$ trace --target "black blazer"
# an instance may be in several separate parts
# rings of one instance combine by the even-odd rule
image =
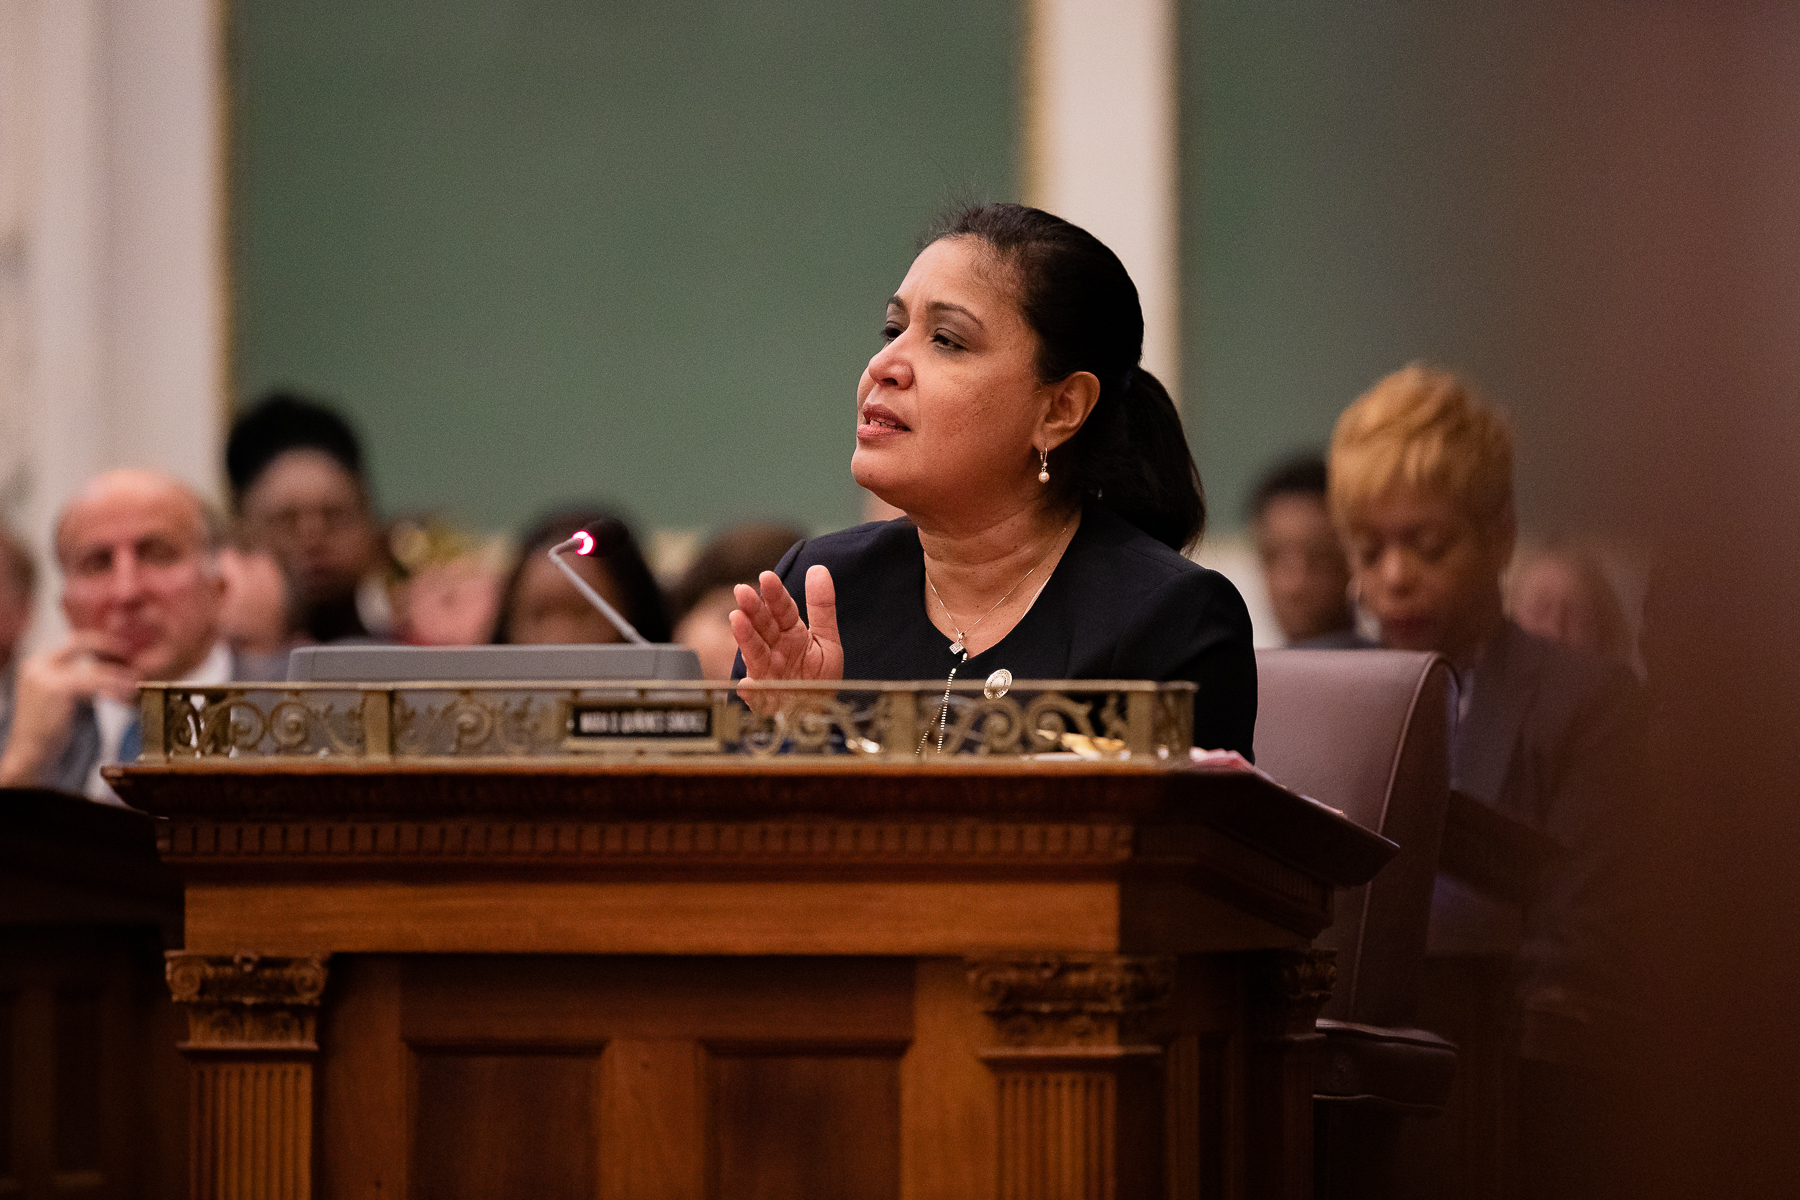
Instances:
[[[958,680],[979,681],[1001,667],[1020,679],[1101,679],[1192,680],[1199,686],[1195,704],[1195,745],[1210,749],[1231,749],[1251,758],[1257,695],[1250,619],[1238,591],[1224,576],[1198,566],[1097,503],[1089,503],[1070,544],[1032,607],[1001,642],[968,659],[958,672]],[[810,566],[823,563],[833,575],[847,680],[944,680],[959,658],[926,615],[923,551],[914,526],[905,518],[853,528],[798,543],[775,569],[804,613],[804,575]]]
[[[1528,1055],[1535,1022],[1553,1019],[1565,1005],[1592,1018],[1620,999],[1625,937],[1631,922],[1628,878],[1643,791],[1640,775],[1645,756],[1643,691],[1627,670],[1533,636],[1507,621],[1472,672],[1470,708],[1456,730],[1452,758],[1452,787],[1549,836],[1556,848],[1525,911],[1524,940],[1518,965]]]

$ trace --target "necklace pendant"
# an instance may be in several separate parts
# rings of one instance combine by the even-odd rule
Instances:
[[[961,641],[957,640],[952,642],[949,646],[949,650],[953,655],[963,653],[964,647]]]

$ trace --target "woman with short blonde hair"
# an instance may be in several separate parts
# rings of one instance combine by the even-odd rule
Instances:
[[[1381,624],[1383,644],[1395,648],[1440,651],[1464,668],[1505,621],[1499,579],[1511,557],[1516,536],[1512,486],[1512,439],[1505,417],[1481,400],[1472,384],[1453,373],[1416,362],[1380,380],[1344,412],[1337,423],[1330,450],[1329,504],[1349,557],[1359,603]]]
[[[1509,424],[1500,412],[1486,404],[1469,381],[1451,372],[1422,363],[1414,363],[1380,380],[1341,415],[1332,438],[1329,492],[1333,514],[1339,521],[1397,485],[1440,488],[1461,504],[1467,515],[1476,522],[1511,518],[1513,447]]]
[[[1555,847],[1524,906],[1522,939],[1517,910],[1451,876],[1440,876],[1434,895],[1430,938],[1446,953],[1491,952],[1493,945],[1516,944],[1514,1013],[1521,1166],[1532,1194],[1593,1195],[1598,1182],[1583,1173],[1594,1155],[1580,1140],[1581,1118],[1599,1069],[1592,1050],[1626,998],[1622,955],[1627,835],[1637,766],[1642,760],[1642,717],[1636,681],[1621,669],[1528,634],[1505,617],[1500,583],[1515,543],[1511,435],[1505,418],[1459,375],[1415,363],[1380,380],[1341,415],[1333,438],[1329,468],[1330,505],[1348,554],[1358,601],[1377,622],[1384,647],[1443,652],[1457,669],[1460,714],[1452,747],[1452,788],[1539,832]]]

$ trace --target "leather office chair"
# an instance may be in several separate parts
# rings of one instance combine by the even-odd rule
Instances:
[[[1369,885],[1338,894],[1335,921],[1316,944],[1337,950],[1337,984],[1318,1024],[1324,1040],[1315,1087],[1317,1196],[1388,1195],[1401,1117],[1436,1115],[1447,1099],[1456,1064],[1456,1047],[1433,1034],[1413,1028],[1432,897],[1447,804],[1454,681],[1446,661],[1436,655],[1393,651],[1267,650],[1258,652],[1259,704],[1256,743],[1258,765],[1287,787],[1320,800],[1400,845],[1400,853]]]

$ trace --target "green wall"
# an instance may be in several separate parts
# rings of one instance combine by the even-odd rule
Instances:
[[[905,272],[916,235],[948,201],[1015,196],[1019,16],[1010,0],[926,0],[893,7],[862,0],[654,3],[642,0],[236,0],[233,11],[235,380],[241,398],[283,384],[335,399],[364,430],[380,501],[389,510],[445,506],[481,528],[515,527],[544,504],[585,496],[617,500],[649,527],[697,527],[760,515],[826,528],[854,522],[860,500],[849,475],[854,379],[877,343],[884,301]]]
[[[241,397],[281,383],[336,398],[363,427],[386,508],[450,507],[482,528],[512,527],[546,503],[582,496],[617,499],[651,527],[702,527],[739,517],[775,515],[825,529],[854,521],[859,497],[847,473],[853,381],[875,344],[881,302],[903,274],[917,232],[952,199],[1016,196],[1022,0],[929,1],[890,8],[856,0],[762,0],[682,6],[566,0],[234,0],[235,367]],[[1608,472],[1613,431],[1582,427],[1580,396],[1658,386],[1634,296],[1647,290],[1624,268],[1655,231],[1656,162],[1642,153],[1669,114],[1639,116],[1609,72],[1619,29],[1547,0],[1435,7],[1401,0],[1187,0],[1181,8],[1184,411],[1221,532],[1241,525],[1244,493],[1274,457],[1325,442],[1337,412],[1375,378],[1418,356],[1469,370],[1515,413],[1523,515],[1584,511],[1583,483]]]
[[[1271,461],[1295,449],[1324,449],[1337,414],[1375,379],[1418,357],[1469,371],[1515,412],[1522,434],[1554,438],[1559,380],[1534,326],[1555,317],[1535,301],[1531,280],[1547,266],[1534,233],[1534,205],[1547,180],[1539,142],[1556,122],[1557,18],[1553,4],[1433,5],[1397,0],[1203,0],[1184,5],[1181,32],[1184,262],[1184,400],[1192,438],[1220,529],[1241,525],[1247,493]],[[1521,504],[1528,517],[1542,504],[1543,457],[1521,452]]]

